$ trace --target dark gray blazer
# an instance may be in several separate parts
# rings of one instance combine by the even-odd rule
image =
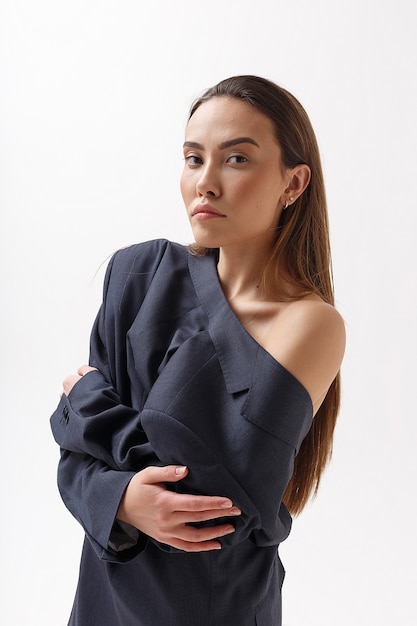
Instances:
[[[306,389],[249,335],[235,316],[223,294],[216,272],[216,256],[195,257],[180,245],[160,240],[132,246],[115,254],[109,265],[105,279],[104,300],[92,331],[90,363],[101,371],[86,374],[60,403],[51,420],[54,437],[62,449],[57,481],[65,504],[82,525],[86,533],[77,592],[69,624],[81,626],[277,626],[281,625],[281,589],[284,573],[276,548],[290,534],[291,518],[281,499],[292,473],[294,457],[312,422],[312,404]],[[172,549],[114,521],[123,491],[134,473],[148,465],[184,464],[189,467],[189,476],[174,487],[182,492],[227,496],[244,512],[234,520],[236,532],[221,539],[223,550],[193,554]]]

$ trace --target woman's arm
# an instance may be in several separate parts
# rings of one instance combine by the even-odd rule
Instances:
[[[70,396],[63,395],[59,405],[51,419],[54,435],[62,450],[58,473],[58,482],[61,495],[67,507],[81,524],[100,557],[109,560],[124,561],[136,555],[146,543],[145,535],[174,548],[186,551],[206,551],[220,548],[221,544],[215,539],[235,531],[228,522],[209,528],[194,528],[188,524],[239,515],[240,511],[229,498],[217,496],[183,495],[167,489],[166,484],[181,481],[189,473],[187,468],[151,466],[159,461],[145,435],[136,428],[139,413],[131,408],[121,405],[115,392],[97,369],[82,365],[78,374],[67,377],[64,382],[64,389]],[[117,525],[116,518],[134,527],[143,533],[135,544],[130,535]],[[119,544],[131,545],[123,551],[111,550],[110,545],[115,543],[115,534]],[[146,468],[137,472],[131,469]]]
[[[189,552],[206,551],[222,547],[215,539],[235,530],[230,524],[207,528],[195,529],[187,524],[194,522],[239,515],[240,511],[225,497],[183,496],[167,489],[165,484],[179,482],[189,473],[187,468],[175,466],[161,467],[150,467],[138,473],[111,470],[106,464],[90,456],[62,450],[58,477],[58,485],[64,503],[83,528],[100,559],[123,563],[133,558],[145,547],[149,537],[158,542]],[[130,529],[118,524],[117,519],[130,525]]]
[[[173,483],[184,479],[188,473],[188,467],[166,466],[164,467],[149,467],[133,475],[128,472],[119,472],[130,477],[116,514],[117,519],[130,525],[156,540],[181,550],[195,552],[221,548],[221,544],[213,539],[234,532],[234,526],[226,524],[209,528],[197,529],[189,524],[209,521],[222,517],[239,515],[240,511],[228,498],[184,495],[167,490],[165,483]],[[85,374],[98,370],[87,365],[83,365],[77,370],[77,374],[68,376],[63,382],[63,388],[66,395],[70,394],[73,388]],[[125,480],[120,476],[114,478],[117,484],[124,486]],[[107,529],[103,535],[110,541],[110,536]],[[110,522],[115,519],[114,511],[111,512]],[[78,500],[82,502],[83,498],[80,492]],[[100,471],[105,473],[105,467],[101,466]],[[98,519],[104,519],[102,513]]]
[[[219,548],[219,543],[212,540],[230,531],[230,525],[223,524],[215,529],[192,529],[188,523],[236,515],[240,513],[226,497],[182,496],[167,489],[164,483],[180,481],[184,476],[175,472],[175,468],[152,467],[142,473],[143,468],[161,464],[139,426],[139,411],[123,404],[110,381],[115,374],[112,363],[117,358],[123,361],[123,355],[115,352],[114,340],[117,333],[122,337],[133,320],[126,318],[120,318],[127,328],[117,328],[114,312],[108,309],[107,295],[115,258],[113,258],[106,273],[103,304],[93,327],[90,346],[90,361],[95,367],[85,366],[64,381],[64,394],[51,419],[52,431],[62,450],[58,471],[58,481],[61,494],[66,505],[83,527],[101,558],[122,561],[133,557],[143,546],[145,536],[141,534],[136,545],[117,525],[116,518],[133,526],[155,539],[180,549],[192,551]],[[154,265],[147,263],[150,271],[140,274],[141,283],[129,297],[130,309],[137,313],[143,295],[148,289],[158,262],[158,255],[151,244],[148,253]],[[116,534],[121,537],[120,543],[132,544],[132,549],[118,552],[110,547]],[[125,291],[119,276],[126,278],[126,267],[118,268],[119,277],[113,290],[113,308],[116,290]]]

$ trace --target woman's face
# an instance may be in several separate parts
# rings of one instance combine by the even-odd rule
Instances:
[[[200,106],[191,118],[187,126],[184,147],[185,164],[181,179],[181,190],[196,243],[209,248],[242,245],[254,245],[264,249],[273,245],[280,214],[288,194],[284,193],[292,176],[282,167],[280,147],[275,137],[273,125],[270,119],[253,107],[235,98],[221,96],[212,98]]]

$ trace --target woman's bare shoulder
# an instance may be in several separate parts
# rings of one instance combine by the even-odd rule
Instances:
[[[326,303],[316,296],[311,296],[287,303],[276,317],[268,335],[266,348],[274,358],[278,361],[302,383],[310,394],[315,410],[318,409],[330,385],[340,369],[345,349],[345,327],[343,319],[339,312],[331,305]]]

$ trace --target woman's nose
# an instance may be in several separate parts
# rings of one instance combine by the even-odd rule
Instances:
[[[196,188],[198,195],[205,197],[205,196],[212,197],[218,197],[220,194],[220,187],[219,182],[214,174],[213,169],[209,167],[205,167],[200,176],[197,182]]]

